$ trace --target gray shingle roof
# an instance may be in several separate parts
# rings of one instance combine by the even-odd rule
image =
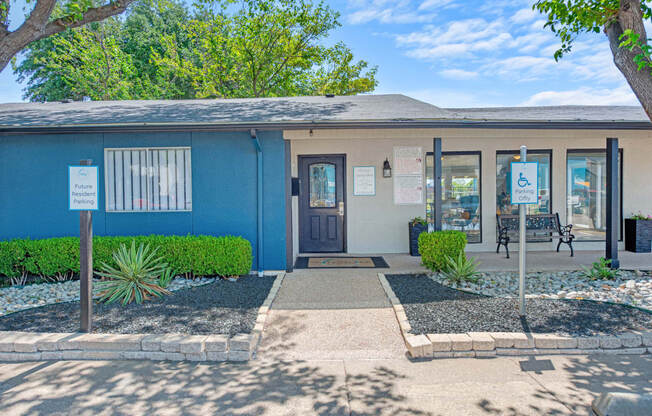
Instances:
[[[617,122],[650,122],[641,107],[613,106],[508,107],[494,108],[442,108],[399,94],[380,95],[289,97],[243,99],[142,101],[68,102],[0,104],[0,128],[83,126],[150,125],[240,125],[250,123],[323,123],[433,121],[437,122],[496,121],[548,122],[552,121]]]
[[[528,121],[650,121],[642,107],[638,106],[583,106],[567,105],[562,106],[520,107],[469,108],[446,108],[450,112],[454,113],[456,118],[475,120],[512,121],[510,120]]]
[[[393,94],[391,95],[370,95],[326,97],[322,96],[272,98],[197,100],[77,102],[69,102],[0,104],[0,126],[40,126],[134,124],[170,124],[216,123],[287,122],[384,120],[409,119],[421,119],[426,120],[451,118],[451,113],[434,106],[403,95]]]

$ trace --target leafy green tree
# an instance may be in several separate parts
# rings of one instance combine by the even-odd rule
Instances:
[[[43,39],[71,28],[80,27],[88,23],[100,21],[123,12],[135,0],[25,0],[28,4],[33,6],[21,25],[14,31],[9,31],[9,14],[12,4],[16,0],[0,0],[0,72],[4,69],[15,55],[32,42]]]
[[[554,55],[555,59],[559,59],[571,50],[576,37],[583,33],[606,33],[615,64],[627,81],[648,115],[652,120],[652,68],[651,51],[644,24],[652,18],[651,0],[538,0],[532,8],[548,15],[547,25],[560,39],[561,45]]]
[[[24,97],[33,101],[58,101],[66,99],[79,100],[86,96],[95,99],[173,99],[194,97],[194,92],[187,80],[173,74],[168,78],[164,78],[150,58],[154,51],[163,52],[161,37],[167,35],[174,37],[183,51],[190,41],[182,29],[189,20],[188,11],[180,2],[165,0],[139,0],[128,12],[125,19],[111,18],[99,23],[93,23],[82,28],[71,30],[31,43],[25,50],[25,58],[13,68],[20,82],[27,81]]]
[[[189,80],[195,90],[197,97],[251,97],[304,95],[328,93],[339,94],[351,94],[372,91],[377,84],[375,67],[367,70],[368,65],[364,60],[354,63],[351,51],[341,42],[329,48],[321,44],[331,30],[339,26],[339,14],[322,3],[298,2],[291,0],[244,0],[236,4],[232,1],[205,0],[198,3],[198,15],[187,24],[186,30],[191,40],[190,55],[183,56],[183,51],[172,36],[164,37],[166,49],[163,53],[155,53],[153,59],[159,65],[161,74],[168,77],[174,73]]]
[[[112,34],[118,22],[106,22],[93,30],[84,27],[73,31],[70,37],[58,37],[53,39],[54,50],[49,53],[44,66],[52,73],[57,73],[65,83],[67,89],[74,98],[86,96],[93,100],[122,100],[131,98],[133,87],[135,68],[130,56],[121,49],[116,39]]]

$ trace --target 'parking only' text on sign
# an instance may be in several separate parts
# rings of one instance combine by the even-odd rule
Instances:
[[[538,204],[538,162],[511,162],[511,204]]]
[[[98,166],[69,166],[69,210],[98,210]]]

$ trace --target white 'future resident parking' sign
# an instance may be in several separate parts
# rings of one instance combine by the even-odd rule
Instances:
[[[98,210],[98,166],[69,166],[69,210]]]
[[[538,204],[538,162],[511,162],[511,204]]]

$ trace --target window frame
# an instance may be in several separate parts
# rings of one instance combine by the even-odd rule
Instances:
[[[190,152],[191,167],[190,171],[191,185],[191,198],[193,190],[192,179],[192,146],[139,146],[137,147],[120,147],[104,148],[104,165],[105,213],[109,214],[136,213],[169,213],[192,212],[192,208],[181,210],[177,209],[159,210],[149,210],[149,202],[146,209],[140,210],[109,210],[109,199],[108,195],[109,191],[108,182],[107,156],[109,151],[145,151],[149,160],[149,152],[153,150],[189,150]],[[146,183],[147,199],[149,201],[150,188],[151,187],[149,177]]]
[[[442,152],[442,157],[449,156],[478,156],[479,166],[478,164],[479,172],[479,184],[478,188],[479,196],[479,205],[480,219],[479,223],[480,235],[480,240],[475,242],[468,241],[468,244],[482,244],[484,240],[483,229],[483,223],[484,219],[483,210],[483,188],[482,155],[482,151],[450,151]],[[427,218],[427,204],[428,206],[427,197],[427,171],[428,167],[427,160],[425,164],[426,172],[426,193],[425,197],[426,207],[426,220]],[[434,152],[426,152],[426,158],[431,155],[433,158],[433,169],[434,167]]]
[[[554,208],[553,199],[554,195],[553,172],[554,171],[553,164],[553,149],[527,149],[527,155],[540,155],[544,154],[549,156],[549,192],[550,210],[550,214],[554,214]],[[496,172],[495,179],[498,179],[497,171],[498,163],[498,155],[519,155],[521,150],[497,150],[495,160]],[[494,195],[495,199],[495,208],[497,208],[498,199],[496,194]],[[497,186],[496,191],[497,193]]]
[[[308,193],[309,191],[308,200],[308,210],[321,209],[337,209],[338,205],[337,194],[337,164],[330,162],[316,162],[308,164]],[[312,177],[311,174],[311,167],[318,164],[322,164],[329,165],[333,166],[336,185],[334,196],[335,196],[335,202],[334,206],[324,206],[326,207],[312,206],[311,203],[311,195],[312,191],[311,188],[311,181]]]
[[[618,242],[622,242],[624,238],[624,192],[623,188],[624,180],[623,174],[624,170],[624,155],[623,148],[619,147],[618,151],[620,160],[619,175],[619,197],[620,201],[619,236]],[[604,153],[606,160],[606,148],[589,148],[581,149],[576,148],[572,149],[567,149],[566,154],[565,179],[565,189],[566,223],[568,224],[570,221],[568,214],[568,155],[575,154],[589,153],[593,152],[596,153],[600,152]],[[599,240],[577,239],[576,242],[581,243],[600,243],[606,241],[606,236],[604,240]]]

